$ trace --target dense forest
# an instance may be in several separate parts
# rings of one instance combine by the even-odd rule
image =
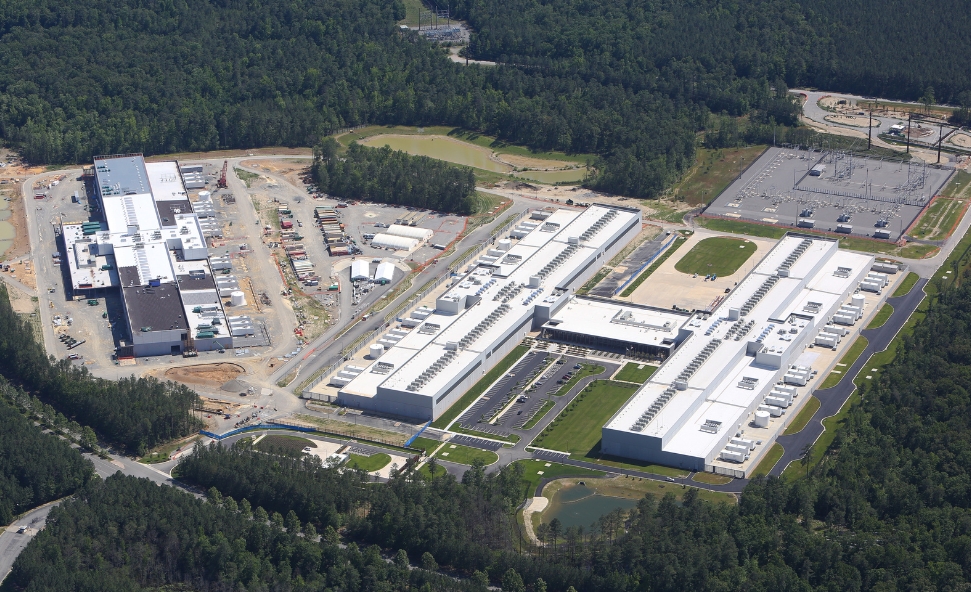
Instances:
[[[312,526],[302,524],[291,514],[286,517],[227,498],[204,502],[176,489],[117,474],[104,481],[96,480],[76,494],[76,499],[52,509],[47,526],[17,559],[12,571],[0,587],[3,592],[75,592],[80,591],[123,592],[156,590],[214,592],[343,590],[347,591],[464,590],[486,592],[481,582],[459,582],[430,571],[409,568],[408,556],[399,553],[387,562],[377,547],[340,546],[333,529],[319,536]]]
[[[93,466],[65,441],[50,433],[45,433],[11,404],[12,399],[24,396],[16,387],[0,379],[0,525],[8,525],[15,516],[29,509],[70,494],[86,483],[93,474]]]
[[[43,345],[35,341],[32,327],[15,313],[9,302],[6,286],[0,285],[0,375],[36,394],[37,398],[77,423],[89,426],[104,440],[126,447],[131,453],[144,454],[150,447],[189,434],[201,428],[201,422],[190,414],[198,399],[197,393],[184,386],[151,378],[129,378],[113,381],[93,377],[83,366],[75,366],[68,360],[56,360],[48,356]]]
[[[320,190],[337,197],[409,206],[470,215],[474,208],[475,176],[470,168],[457,166],[425,156],[412,156],[403,151],[395,151],[386,146],[382,148],[368,148],[355,143],[338,155],[339,144],[332,138],[328,137],[314,148],[314,163],[311,170],[314,182]]]
[[[469,67],[449,61],[442,50],[395,26],[405,11],[400,1],[340,0],[273,2],[266,0],[96,0],[80,4],[63,0],[13,0],[0,6],[0,136],[34,162],[86,162],[93,154],[132,152],[156,153],[277,145],[312,146],[337,129],[360,124],[454,125],[539,149],[600,155],[592,188],[636,196],[656,196],[693,162],[696,134],[719,125],[717,116],[749,116],[761,126],[792,125],[798,110],[783,90],[800,84],[878,94],[888,98],[918,99],[932,87],[939,101],[956,102],[971,86],[967,31],[971,17],[960,0],[946,0],[927,7],[919,3],[782,0],[596,3],[561,0],[455,0],[450,7],[473,27],[471,57],[501,61],[501,67]]]

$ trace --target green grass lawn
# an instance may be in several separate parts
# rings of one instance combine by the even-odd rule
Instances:
[[[579,370],[575,370],[573,376],[556,390],[552,395],[559,396],[567,394],[577,382],[586,377],[599,374],[606,370],[603,366],[591,364],[581,364],[582,368]]]
[[[431,426],[440,429],[445,429],[468,407],[480,396],[504,373],[510,368],[524,355],[528,352],[529,347],[520,345],[515,348],[482,378],[440,417]]]
[[[551,409],[555,406],[555,401],[547,400],[543,405],[527,423],[523,426],[522,430],[528,430],[535,426],[538,422],[542,420],[549,411]]]
[[[645,383],[655,372],[659,368],[656,366],[634,362],[627,362],[624,366],[613,379],[623,381],[641,384]]]
[[[784,454],[784,448],[776,442],[766,454],[752,473],[750,478],[754,478],[760,475],[767,475],[778,462]]]
[[[891,305],[885,303],[874,316],[866,328],[869,329],[874,329],[883,326],[891,316],[894,310]]]
[[[929,245],[916,243],[911,243],[899,249],[899,255],[904,258],[913,259],[924,259],[935,254],[940,248],[933,245]]]
[[[359,469],[368,472],[378,471],[388,465],[391,461],[390,455],[384,453],[380,453],[369,456],[363,456],[355,454],[350,454],[346,465],[348,468]]]
[[[406,17],[398,23],[417,27],[418,23],[418,16],[419,10],[427,10],[422,3],[421,0],[402,0],[406,10]]]
[[[805,403],[799,413],[785,429],[784,435],[794,434],[800,432],[808,423],[821,405],[820,401],[816,397],[810,396],[809,400]]]
[[[436,448],[442,444],[440,441],[428,438],[418,437],[411,443],[410,448],[423,450],[430,455]]]
[[[743,169],[756,160],[767,147],[763,145],[745,147],[718,149],[714,150],[702,148],[698,149],[695,164],[673,189],[675,196],[690,204],[698,204],[709,203],[730,185]]]
[[[534,441],[534,446],[571,453],[586,454],[601,441],[601,428],[614,413],[631,398],[637,387],[629,384],[603,380],[598,380],[588,385]]]
[[[830,388],[837,385],[852,365],[863,352],[868,344],[868,340],[860,335],[854,342],[845,352],[839,363],[831,373],[829,374],[818,388],[823,389]]]
[[[289,452],[300,452],[306,447],[316,448],[316,444],[308,439],[294,436],[284,435],[268,435],[260,440],[255,446],[259,449],[266,450],[272,448],[285,450]]]
[[[675,264],[675,269],[682,273],[706,275],[712,273],[722,276],[727,276],[736,272],[757,250],[756,244],[751,241],[729,237],[710,237],[699,242]]]
[[[524,467],[523,483],[524,497],[532,497],[535,489],[543,478],[552,479],[567,477],[605,477],[605,472],[566,465],[540,460],[528,459],[517,461],[513,464]]]
[[[728,476],[705,472],[698,472],[693,475],[691,480],[694,481],[714,485],[721,485],[729,483],[734,479]]]
[[[498,461],[498,455],[494,452],[466,446],[447,443],[434,455],[441,460],[445,460],[461,464],[470,465],[476,460],[480,460],[486,465],[490,465]]]
[[[629,469],[671,477],[683,477],[688,475],[689,471],[676,468],[653,464],[648,462],[618,457],[601,453],[601,442],[598,440],[597,444],[592,449],[585,453],[575,453],[570,455],[572,459],[595,463],[609,467]]]
[[[621,294],[622,297],[630,296],[653,272],[663,264],[666,259],[672,255],[685,241],[684,237],[679,237],[666,251],[656,258],[654,262],[626,287]]]
[[[908,294],[920,278],[918,274],[914,272],[909,272],[907,276],[902,281],[894,291],[891,297],[898,297]]]
[[[751,236],[778,239],[785,235],[786,229],[751,222],[747,222],[728,220],[717,218],[706,218],[700,217],[695,219],[698,224],[710,230],[734,234],[741,234]]]

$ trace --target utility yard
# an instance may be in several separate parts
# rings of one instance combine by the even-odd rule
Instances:
[[[797,230],[801,228],[895,241],[905,232],[940,190],[951,175],[950,170],[916,161],[868,158],[837,150],[819,152],[781,148],[771,148],[710,204],[704,213],[732,220],[747,220]]]

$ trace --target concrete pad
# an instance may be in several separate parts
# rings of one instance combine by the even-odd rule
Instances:
[[[391,461],[386,466],[379,470],[370,473],[371,475],[387,479],[390,478],[391,470],[394,468],[403,468],[407,460],[407,457],[391,454]]]
[[[638,287],[630,297],[630,302],[669,309],[674,305],[690,310],[695,309],[704,310],[718,298],[726,296],[725,289],[732,288],[746,276],[761,260],[777,241],[769,239],[750,239],[758,248],[743,265],[732,275],[718,278],[714,281],[705,281],[704,276],[693,277],[675,270],[675,264],[699,242],[707,238],[724,236],[736,237],[732,235],[700,229],[695,231],[678,249],[676,253],[670,257],[645,281]]]

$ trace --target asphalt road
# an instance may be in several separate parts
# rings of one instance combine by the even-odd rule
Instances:
[[[20,517],[5,530],[0,530],[0,583],[8,575],[15,560],[28,544],[46,524],[46,520],[51,509],[64,500],[58,500],[30,511]],[[90,454],[83,454],[95,465],[95,472],[103,479],[120,471],[126,475],[149,479],[157,484],[174,486],[194,494],[191,489],[174,480],[161,470],[142,464],[128,458],[111,455],[108,461]],[[165,470],[169,470],[177,463],[171,462],[164,465],[155,465]],[[28,526],[26,533],[16,533],[21,526]]]
[[[15,560],[28,544],[44,526],[51,508],[62,502],[56,501],[30,511],[19,518],[5,530],[0,531],[0,583],[4,580],[9,573]],[[24,533],[18,533],[17,529],[25,525],[28,530]]]
[[[288,375],[295,369],[299,370],[297,381],[312,374],[317,370],[338,362],[341,358],[341,350],[362,336],[387,325],[384,320],[384,315],[380,313],[368,320],[355,322],[348,331],[339,337],[334,337],[347,325],[343,324],[336,325],[305,347],[301,357],[295,358],[277,368],[267,381],[275,383]],[[453,253],[439,260],[438,264],[428,266],[413,279],[412,286],[386,308],[392,309],[401,302],[408,299],[424,285],[435,278],[447,275],[449,265],[460,257],[468,247],[488,241],[494,229],[504,221],[510,213],[521,211],[521,207],[514,205],[490,223],[476,229],[458,243]]]
[[[821,405],[809,423],[798,433],[786,436],[779,436],[776,441],[785,448],[785,453],[769,474],[779,476],[790,463],[801,458],[808,447],[817,441],[824,430],[822,420],[838,413],[855,389],[854,381],[861,371],[868,367],[870,357],[874,354],[886,350],[895,337],[925,296],[923,289],[928,280],[922,279],[904,296],[886,299],[895,311],[883,326],[875,329],[863,330],[859,333],[869,341],[868,346],[843,375],[842,379],[835,387],[814,391],[813,396],[820,400]]]

